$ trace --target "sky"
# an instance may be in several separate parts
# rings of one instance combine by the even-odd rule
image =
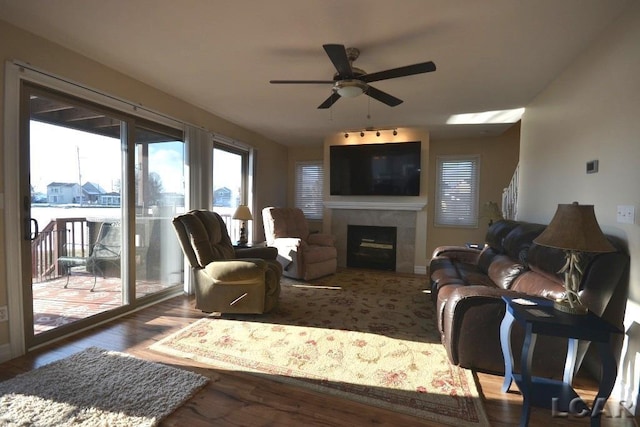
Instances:
[[[121,159],[120,140],[35,121],[31,121],[30,135],[31,183],[36,192],[46,193],[47,185],[53,182],[85,183],[89,181],[98,184],[107,192],[116,190],[121,174]],[[184,143],[151,143],[149,151],[149,164],[150,172],[156,172],[161,176],[164,192],[184,193],[183,171],[184,157]]]

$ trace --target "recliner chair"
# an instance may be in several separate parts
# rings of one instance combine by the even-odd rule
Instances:
[[[193,210],[175,217],[172,222],[182,248],[191,265],[195,280],[196,307],[204,312],[259,314],[268,312],[276,307],[280,291],[280,279],[282,275],[282,266],[276,261],[277,249],[267,247],[245,248],[234,248],[232,244],[223,219],[215,212],[204,210]]]
[[[268,245],[278,249],[278,261],[282,264],[285,276],[297,279],[310,280],[335,273],[337,269],[337,250],[335,246],[335,238],[331,235],[320,233],[310,233],[307,221],[301,209],[295,208],[285,208],[267,207],[262,210],[265,234]]]

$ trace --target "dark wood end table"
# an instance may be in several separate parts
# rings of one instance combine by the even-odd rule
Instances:
[[[574,315],[555,310],[552,301],[542,298],[514,298],[503,296],[506,306],[505,316],[501,324],[500,335],[502,350],[505,362],[505,375],[502,391],[506,393],[514,380],[518,386],[523,396],[523,408],[520,423],[523,427],[528,425],[531,406],[552,408],[568,413],[569,409],[591,417],[591,426],[599,426],[604,405],[613,388],[617,373],[617,368],[611,345],[614,336],[624,332],[590,312],[584,315]],[[571,386],[575,368],[579,340],[587,340],[597,345],[602,365],[602,377],[596,397],[590,409],[583,401],[576,404],[578,395]],[[538,334],[568,338],[568,349],[562,381],[532,376],[531,365],[536,339]],[[513,374],[513,356],[510,342],[511,328],[516,321],[526,329],[521,356],[521,375]]]

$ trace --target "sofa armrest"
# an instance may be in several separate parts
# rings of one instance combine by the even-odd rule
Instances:
[[[442,340],[452,364],[470,363],[486,371],[495,372],[500,372],[504,370],[504,361],[500,349],[499,327],[505,313],[505,302],[500,298],[504,295],[514,296],[518,295],[526,298],[526,295],[495,287],[477,286],[458,286],[449,294],[442,314],[443,330]]]
[[[307,243],[311,245],[326,246],[335,246],[335,237],[332,235],[320,233],[314,233],[309,235],[307,239]]]
[[[296,250],[302,247],[307,244],[300,238],[296,238],[282,237],[280,238],[276,238],[271,242],[268,243],[269,245],[277,248],[281,252],[289,250]]]
[[[532,298],[529,294],[498,288],[490,288],[479,286],[457,287],[451,294],[444,313],[445,329],[442,339],[451,362],[465,368],[498,374],[504,374],[504,360],[501,349],[500,334],[500,326],[506,310],[506,304],[502,301],[501,296]],[[537,341],[533,363],[533,371],[537,375],[561,379],[567,350],[567,339],[550,336],[540,336]],[[514,369],[519,372],[520,358],[517,348],[521,350],[525,331],[517,321],[513,326],[511,337],[511,346],[516,361]],[[578,355],[581,360],[586,348],[580,344]]]
[[[237,248],[236,247],[235,252],[236,258],[242,259],[247,258],[258,258],[268,260],[276,260],[278,252],[277,248],[273,247],[266,246],[264,247]]]

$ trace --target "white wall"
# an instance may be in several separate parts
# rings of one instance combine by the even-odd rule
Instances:
[[[522,121],[520,157],[520,183],[517,219],[548,224],[558,204],[576,202],[594,205],[597,218],[605,233],[617,236],[627,242],[631,261],[629,297],[625,325],[628,329],[635,323],[640,323],[640,212],[636,213],[636,224],[621,224],[616,222],[617,205],[632,205],[640,209],[640,2],[631,2],[628,8],[621,16],[588,50],[584,52],[528,106]],[[640,336],[627,341],[633,365],[640,349]],[[627,400],[638,395],[638,373],[627,383],[633,395],[612,395]],[[586,161],[599,159],[599,173],[586,175]],[[623,379],[629,365],[623,364],[619,379]],[[635,372],[640,371],[640,365],[635,365]]]

